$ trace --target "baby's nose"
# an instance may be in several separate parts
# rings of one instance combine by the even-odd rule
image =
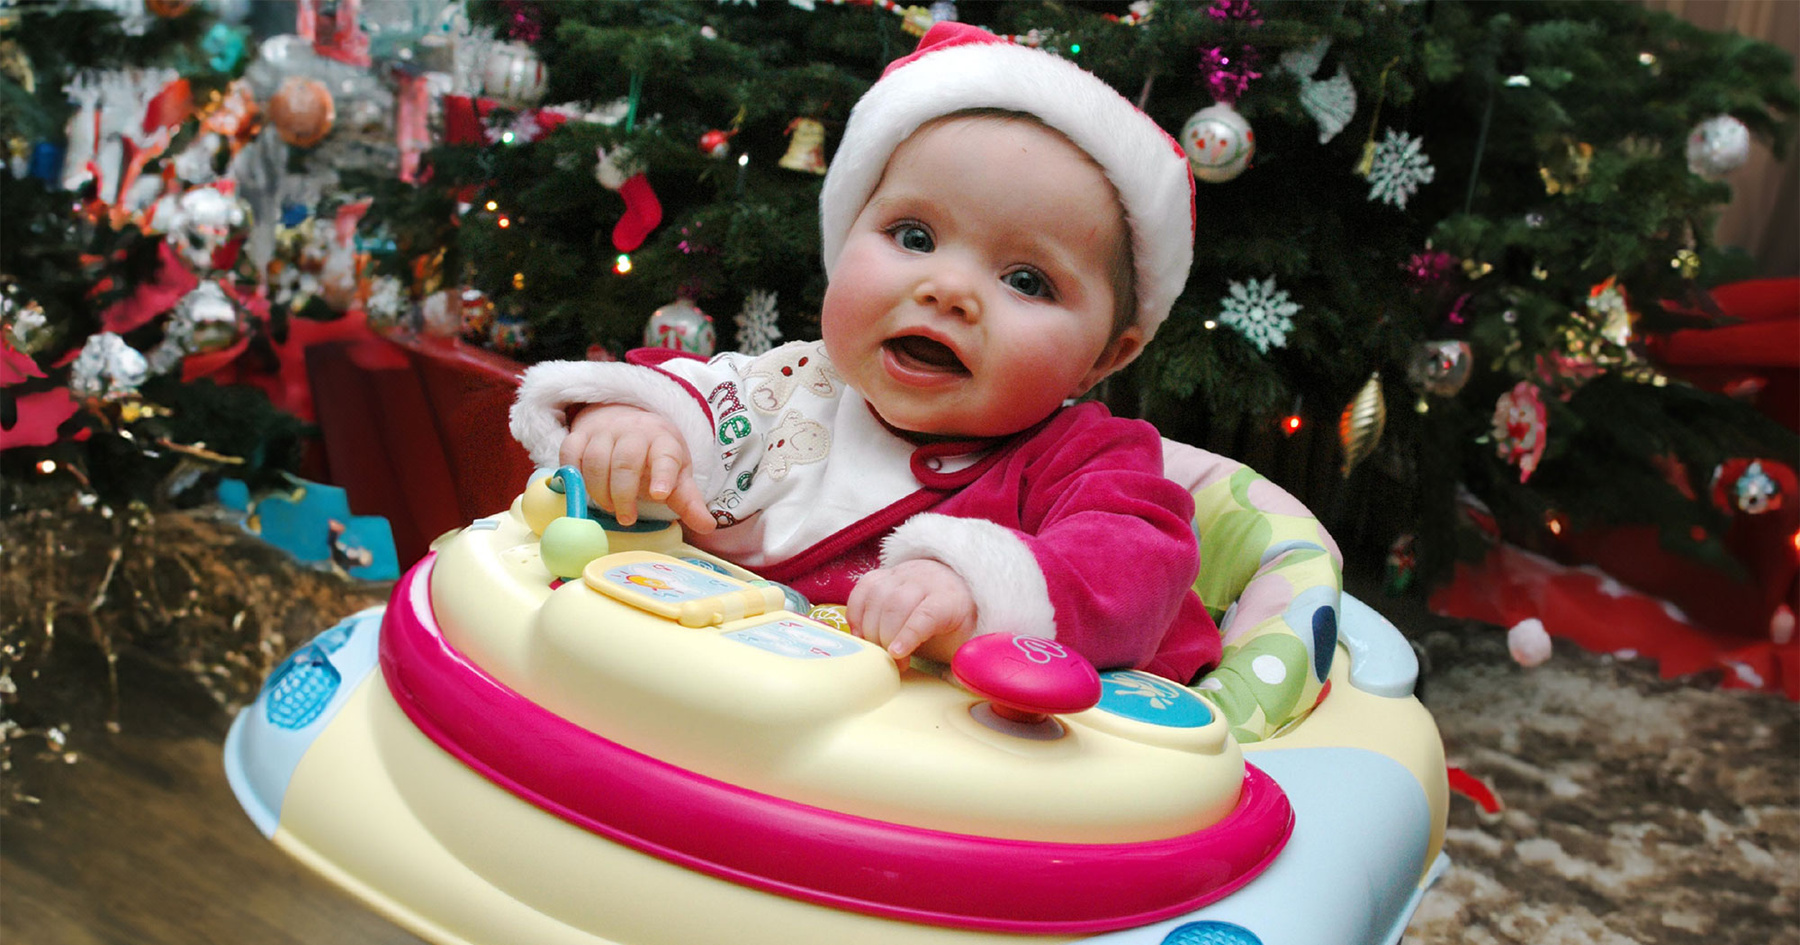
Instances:
[[[976,278],[963,267],[947,265],[937,268],[917,284],[914,293],[914,302],[934,308],[944,313],[965,318],[979,317],[981,310],[979,284]]]

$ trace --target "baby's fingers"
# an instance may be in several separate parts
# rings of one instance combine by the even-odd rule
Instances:
[[[849,597],[846,616],[854,635],[887,648],[905,627],[908,619],[924,596],[922,589],[915,585],[895,579],[891,571],[877,570],[860,579]]]
[[[896,659],[907,659],[922,644],[945,630],[941,615],[933,613],[928,600],[914,608],[902,623],[901,627],[886,647],[888,653]]]
[[[690,530],[703,534],[713,531],[717,525],[693,477],[684,470],[677,479],[675,488],[666,497],[666,504]]]
[[[684,447],[678,439],[670,437],[655,440],[649,447],[649,483],[646,494],[652,501],[665,502],[677,488],[688,465],[687,455]]]
[[[613,516],[623,525],[632,525],[637,519],[637,502],[643,482],[649,445],[644,437],[634,434],[624,434],[615,441],[604,470],[606,486],[602,493],[610,498]]]

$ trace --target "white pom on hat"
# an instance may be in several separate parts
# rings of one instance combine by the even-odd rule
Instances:
[[[1120,196],[1131,235],[1137,302],[1137,324],[1151,337],[1185,286],[1192,260],[1195,220],[1193,179],[1181,146],[1146,115],[1101,80],[1072,63],[1045,52],[1015,45],[975,26],[942,21],[931,28],[911,55],[895,61],[854,107],[824,182],[821,198],[823,257],[828,274],[841,252],[854,221],[875,190],[893,151],[927,121],[977,107],[1027,112],[1067,137],[1100,166]]]

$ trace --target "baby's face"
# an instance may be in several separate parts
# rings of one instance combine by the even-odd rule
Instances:
[[[835,366],[889,424],[913,432],[974,437],[1004,435],[1028,428],[1126,362],[1142,347],[1142,331],[1134,326],[1112,339],[1116,299],[1112,276],[1124,237],[1124,221],[1113,190],[1097,167],[1061,135],[1028,121],[956,118],[926,126],[895,150],[880,184],[856,220],[830,278],[822,312],[822,337]]]

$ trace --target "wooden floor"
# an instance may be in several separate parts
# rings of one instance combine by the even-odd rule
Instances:
[[[356,943],[363,945],[418,945],[419,941],[298,866],[258,833],[233,798],[223,772],[220,753],[227,721],[203,694],[181,687],[174,676],[126,661],[121,664],[121,733],[86,730],[80,759],[73,764],[39,758],[26,759],[11,773],[9,786],[41,798],[37,805],[16,806],[0,825],[0,940],[9,945],[265,945]]]

